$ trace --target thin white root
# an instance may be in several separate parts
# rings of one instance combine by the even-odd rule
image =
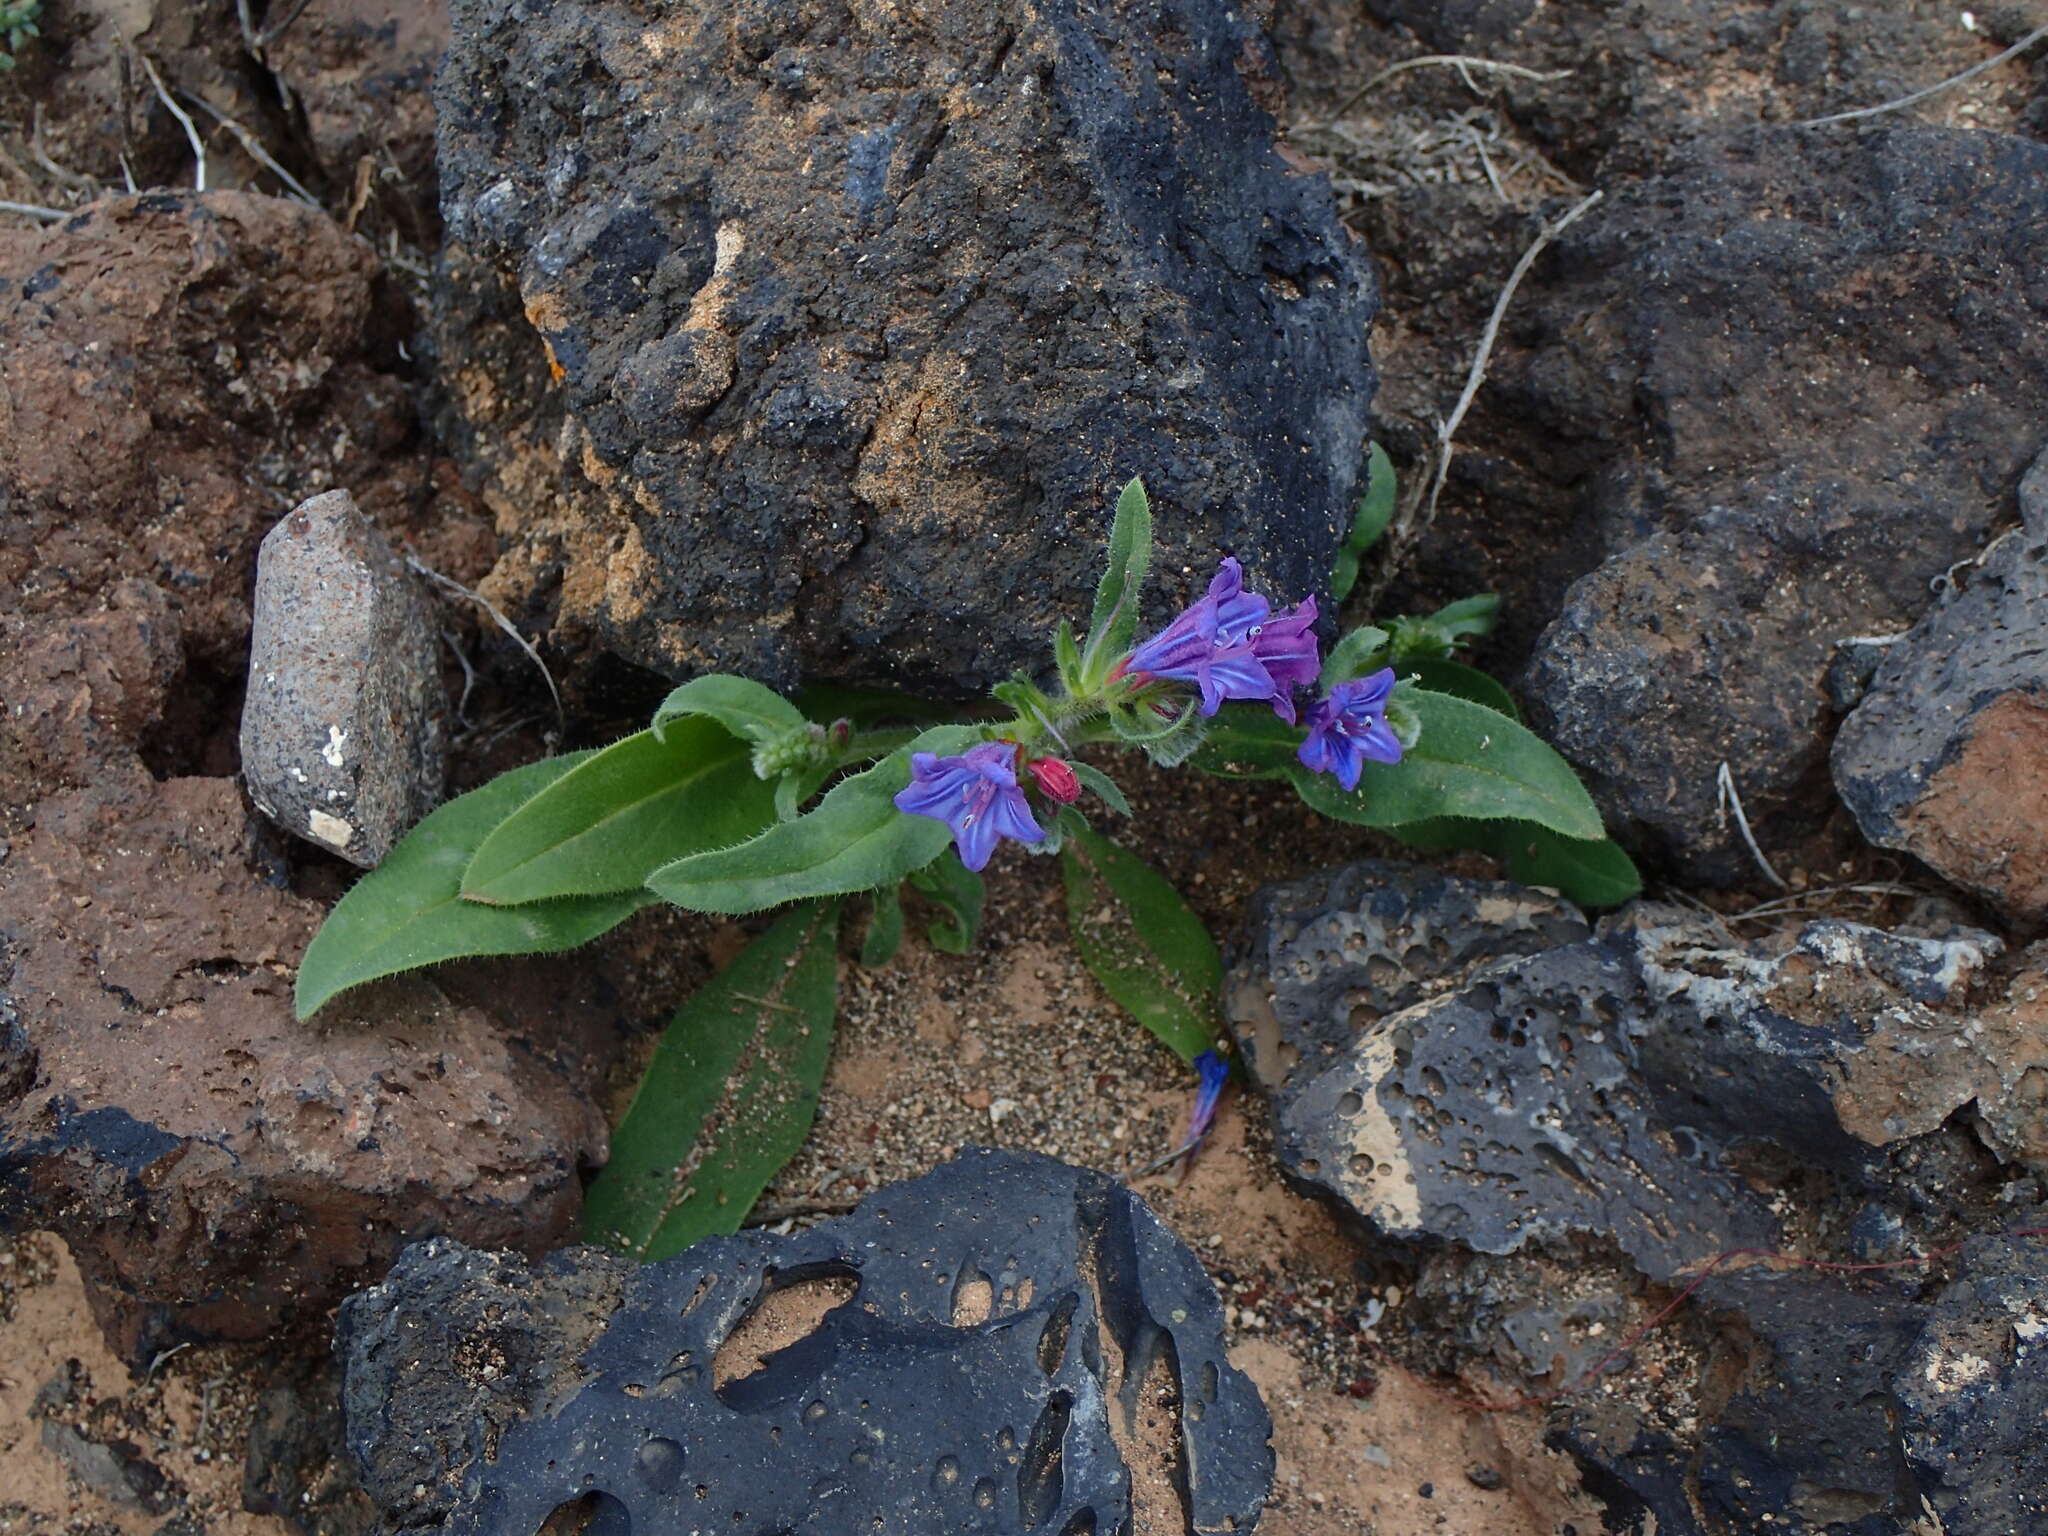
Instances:
[[[1717,800],[1724,822],[1731,812],[1740,835],[1757,866],[1770,882],[1781,889],[1789,889],[1788,884],[1774,869],[1761,850],[1750,828],[1729,764],[1724,760],[1719,765],[1717,776]]]
[[[207,161],[202,138],[191,115],[179,106],[165,85],[160,74],[147,55],[137,49],[136,57],[147,75],[159,99],[183,127],[195,158],[195,191],[203,194],[207,189]]]
[[[69,217],[68,211],[38,205],[0,200],[0,213],[8,213],[17,214],[45,221],[56,221]]]
[[[1465,55],[1428,55],[1401,61],[1378,72],[1357,89],[1332,115],[1342,118],[1378,86],[1396,75],[1421,67],[1449,67],[1457,69],[1467,85],[1477,91],[1469,72],[1475,69],[1540,82],[1548,82],[1569,78],[1572,70],[1540,71],[1524,66]]]
[[[566,731],[566,717],[559,691],[549,669],[537,650],[498,608],[473,589],[434,570],[409,553],[405,558],[408,566],[442,588],[472,601],[486,612],[498,628],[517,645],[539,671],[550,692],[557,717],[559,730]]]
[[[1795,123],[1795,127],[1811,127],[1865,118],[1905,108],[1964,83],[2010,59],[2048,37],[2048,24],[2036,29],[1999,54],[1931,86],[1879,105],[1832,114]]]

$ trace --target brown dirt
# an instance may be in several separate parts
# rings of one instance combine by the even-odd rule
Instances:
[[[211,1536],[283,1536],[291,1528],[278,1519],[245,1513],[241,1508],[243,1451],[254,1410],[255,1351],[235,1348],[189,1349],[170,1353],[146,1380],[136,1382],[108,1350],[90,1314],[76,1267],[60,1242],[44,1234],[31,1234],[0,1245],[0,1481],[0,1533],[72,1532],[145,1536],[164,1527],[166,1515],[188,1515]],[[46,1442],[60,1429],[73,1429],[96,1443],[127,1441],[166,1479],[153,1510],[132,1499],[118,1501],[82,1483]],[[37,1409],[38,1390],[69,1378],[68,1401],[51,1411]]]

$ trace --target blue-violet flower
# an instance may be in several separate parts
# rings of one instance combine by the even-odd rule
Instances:
[[[1292,688],[1314,682],[1320,667],[1312,628],[1317,616],[1313,598],[1274,619],[1267,599],[1243,591],[1241,566],[1235,558],[1224,558],[1204,597],[1135,649],[1121,671],[1193,684],[1200,691],[1202,715],[1214,715],[1224,700],[1268,701],[1284,720],[1295,720]]]
[[[1386,704],[1397,680],[1390,666],[1366,677],[1334,685],[1328,695],[1311,705],[1307,715],[1307,733],[1298,750],[1298,758],[1309,770],[1334,774],[1346,791],[1356,790],[1365,760],[1389,764],[1400,762],[1403,748],[1385,718]]]
[[[1229,1066],[1215,1051],[1204,1051],[1197,1055],[1194,1063],[1199,1076],[1199,1085],[1184,1145],[1192,1145],[1200,1141],[1208,1132],[1213,1122],[1223,1090],[1229,1079]]]
[[[1005,837],[1028,844],[1040,842],[1046,835],[1035,819],[1017,780],[1017,744],[998,740],[975,747],[964,754],[944,757],[922,752],[911,755],[912,784],[894,796],[894,804],[904,812],[944,821],[951,828],[959,856],[965,868],[978,872],[986,866],[999,839]]]

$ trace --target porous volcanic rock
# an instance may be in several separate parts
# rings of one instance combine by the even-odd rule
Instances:
[[[1975,1239],[1964,1249],[1954,1278],[1936,1299],[1896,1389],[1904,1411],[1904,1440],[1913,1475],[1948,1536],[2001,1536],[2007,1532],[2048,1529],[2048,1486],[2039,1473],[2048,1462],[2048,1238],[1995,1236]]]
[[[439,674],[439,634],[432,598],[343,489],[309,499],[277,523],[260,547],[254,596],[249,679],[239,736],[244,782],[257,806],[278,825],[368,868],[379,864],[397,838],[439,802],[445,771],[447,702]]]
[[[395,1524],[464,1531],[539,1529],[558,1509],[636,1529],[879,1530],[906,1533],[1171,1530],[1253,1531],[1274,1469],[1269,1417],[1251,1382],[1225,1359],[1220,1302],[1196,1258],[1116,1181],[1031,1154],[971,1149],[927,1176],[874,1193],[851,1215],[787,1237],[757,1231],[705,1239],[675,1258],[644,1266],[598,1250],[567,1250],[535,1267],[440,1240],[406,1250],[388,1280],[346,1302],[339,1321],[350,1437],[369,1492]]]
[[[2048,1500],[2037,1470],[2048,1455],[2042,1351],[2048,1336],[2048,1244],[2038,1237],[2004,1235],[1974,1238],[1964,1246],[1952,1276],[1930,1302],[1897,1274],[1854,1278],[1800,1271],[1753,1270],[1712,1276],[1697,1292],[1699,1308],[1718,1325],[1699,1366],[1701,1385],[1716,1383],[1695,1434],[1676,1434],[1614,1398],[1567,1399],[1554,1416],[1548,1439],[1579,1461],[1589,1489],[1606,1500],[1614,1529],[1675,1536],[1797,1529],[1836,1536],[1908,1536],[1936,1527],[1948,1536],[2003,1536],[2045,1528]]]
[[[2048,146],[2011,136],[1896,127],[1855,134],[1777,128],[1697,144],[1674,169],[1622,192],[1559,240],[1559,271],[1493,378],[1502,403],[1559,445],[1552,471],[1585,487],[1582,515],[1600,530],[1612,559],[1573,586],[1524,678],[1533,721],[1580,770],[1622,839],[1688,877],[1726,883],[1754,869],[1718,797],[1717,770],[1725,761],[1763,844],[1808,833],[1825,808],[1826,668],[1838,641],[1907,627],[1929,606],[1929,581],[1982,547],[2048,420],[2048,296],[2037,249]]]
[[[510,988],[452,971],[355,995],[303,1025],[291,1013],[291,973],[322,908],[292,891],[292,858],[236,784],[236,737],[258,541],[296,495],[345,480],[374,522],[398,527],[425,497],[426,474],[397,348],[403,316],[368,250],[321,213],[270,198],[223,193],[111,198],[45,230],[0,237],[0,673],[8,682],[0,738],[0,1224],[55,1230],[73,1250],[116,1351],[140,1361],[178,1339],[269,1338],[312,1319],[418,1235],[443,1230],[480,1242],[540,1249],[571,1231],[580,1208],[579,1164],[602,1154],[604,1129],[590,1096],[616,1043],[618,998],[588,958]],[[549,1000],[545,1030],[528,998]]]
[[[1957,572],[1939,603],[1903,639],[1888,647],[1869,688],[1836,735],[1832,757],[1835,785],[1866,836],[1879,845],[1912,853],[1950,880],[1988,897],[2019,922],[2048,920],[2048,453],[2034,465],[2022,503],[2025,523],[1992,543],[1969,570]]]
[[[1835,921],[1815,921],[1774,943],[1743,945],[1687,912],[1639,902],[1586,936],[1531,950],[1529,912],[1504,901],[1498,959],[1481,964],[1410,941],[1439,927],[1433,907],[1470,922],[1470,893],[1429,872],[1382,866],[1330,886],[1352,906],[1332,911],[1324,893],[1305,886],[1301,904],[1262,902],[1263,939],[1232,988],[1233,1026],[1255,1057],[1282,1018],[1303,1059],[1272,1091],[1277,1151],[1291,1174],[1340,1201],[1383,1237],[1454,1242],[1494,1255],[1583,1235],[1610,1238],[1643,1273],[1660,1279],[1730,1248],[1777,1244],[1782,1224],[1757,1182],[1798,1169],[1824,1171],[1864,1198],[1911,1200],[1910,1179],[1892,1187],[1883,1149],[1933,1131],[1973,1097],[2001,1127],[1983,1132],[1987,1145],[2007,1147],[2041,1085],[2027,1070],[2040,1053],[2004,1049],[2032,1020],[2015,1010],[2009,1027],[1988,1032],[1968,1006],[1970,985],[2001,947],[1982,932],[1926,939]],[[1418,970],[1419,998],[1384,1012],[1367,978]],[[1374,909],[1403,912],[1399,926],[1383,926]],[[1484,954],[1486,940],[1465,943],[1465,955]]]
[[[1072,0],[1037,9],[863,0],[722,1],[681,12],[643,0],[530,7],[507,0],[458,0],[438,92],[446,247],[438,328],[454,440],[516,538],[488,587],[501,605],[573,649],[580,636],[671,676],[720,667],[787,684],[801,673],[963,689],[1044,664],[1049,630],[1093,589],[1117,487],[1142,474],[1157,505],[1163,586],[1193,589],[1228,548],[1262,589],[1288,600],[1321,588],[1356,485],[1373,381],[1364,339],[1377,304],[1371,275],[1318,177],[1274,149],[1272,56],[1248,8],[1213,0]]]

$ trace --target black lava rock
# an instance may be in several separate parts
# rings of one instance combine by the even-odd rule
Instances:
[[[1896,1387],[1905,1415],[1904,1441],[1915,1478],[1947,1536],[1992,1536],[2048,1529],[2048,1381],[2048,1238],[1986,1237],[1971,1242],[1962,1255],[1957,1276],[1937,1299]]]
[[[446,251],[439,332],[454,438],[519,529],[493,586],[568,643],[583,635],[670,676],[723,667],[786,684],[800,673],[977,689],[1021,666],[1044,667],[1051,628],[1093,590],[1117,487],[1141,474],[1157,500],[1162,561],[1189,589],[1233,549],[1261,588],[1288,602],[1322,587],[1356,490],[1373,383],[1365,342],[1377,295],[1361,251],[1337,218],[1327,184],[1274,149],[1277,69],[1250,7],[1213,0],[1067,0],[1040,7],[735,0],[699,5],[455,0],[452,42],[438,82]]]
[[[851,1215],[790,1237],[751,1232],[705,1240],[676,1258],[644,1267],[596,1250],[565,1250],[536,1266],[436,1239],[407,1250],[387,1281],[346,1303],[340,1323],[350,1437],[369,1491],[394,1523],[473,1532],[532,1532],[565,1506],[587,1530],[953,1533],[1109,1533],[1130,1530],[1135,1500],[1166,1499],[1149,1517],[1200,1532],[1253,1531],[1273,1470],[1269,1418],[1251,1383],[1224,1358],[1219,1301],[1198,1262],[1137,1199],[1108,1178],[1031,1155],[974,1149],[924,1178],[877,1193]]]
[[[1826,810],[1821,770],[1832,725],[1824,681],[1838,642],[1904,629],[1929,606],[1929,582],[1984,545],[2048,419],[2048,287],[2038,257],[2048,146],[2015,137],[1895,126],[1861,134],[1777,129],[1707,141],[1575,226],[1558,244],[1562,280],[1545,291],[1525,327],[1530,346],[1496,370],[1497,401],[1570,449],[1552,473],[1584,490],[1581,523],[1599,527],[1608,562],[1576,582],[1535,652],[1523,687],[1534,723],[1584,775],[1617,834],[1647,856],[1695,880],[1730,883],[1754,872],[1717,790],[1725,761],[1763,845],[1807,837]]]
[[[1962,1009],[1971,979],[2000,946],[1983,933],[1928,940],[1833,921],[1810,922],[1789,942],[1743,946],[1689,913],[1639,902],[1590,935],[1564,904],[1382,863],[1319,885],[1280,888],[1259,898],[1261,935],[1231,994],[1233,1024],[1253,1060],[1296,1063],[1268,1080],[1279,1156],[1292,1174],[1347,1206],[1382,1237],[1456,1242],[1493,1255],[1576,1234],[1609,1236],[1644,1273],[1660,1279],[1730,1248],[1777,1243],[1780,1221],[1753,1181],[1759,1171],[1828,1170],[1849,1189],[1886,1190],[1885,1145],[1936,1129],[1953,1109],[1979,1096],[2003,1126],[2004,1080],[1970,1048],[1982,1025]]]
[[[1872,843],[1914,854],[1946,877],[1990,898],[2018,921],[2035,924],[2048,916],[2048,702],[2048,453],[2043,454],[2022,486],[2023,525],[1996,539],[1971,569],[1947,583],[1944,599],[1901,640],[1887,648],[1869,688],[1837,733],[1831,761],[1837,790]]]

